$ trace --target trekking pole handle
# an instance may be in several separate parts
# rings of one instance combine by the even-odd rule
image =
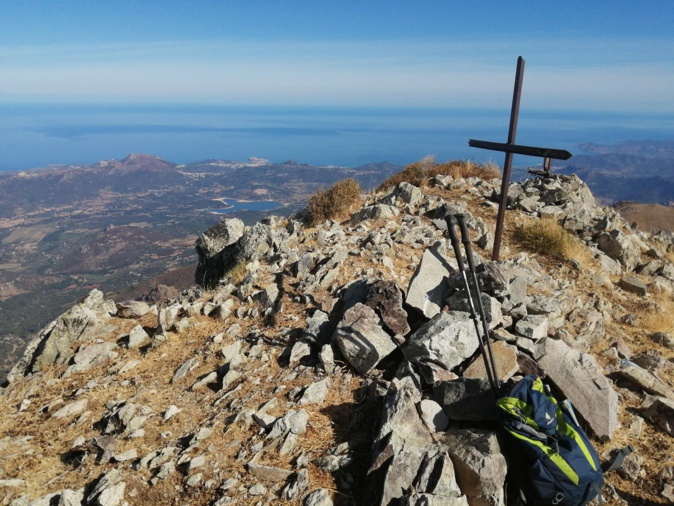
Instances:
[[[465,218],[465,214],[456,214],[455,217],[459,226],[461,233],[462,242],[464,246],[466,251],[466,255],[469,266],[470,271],[474,273],[475,269],[473,260],[471,244],[466,225]]]
[[[447,226],[450,239],[457,261],[460,273],[464,271],[464,266],[460,246],[459,240],[455,230],[453,222],[452,215],[448,215],[445,219]]]

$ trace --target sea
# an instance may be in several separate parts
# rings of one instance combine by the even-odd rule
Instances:
[[[210,159],[246,161],[251,156],[280,163],[289,160],[320,166],[335,165],[351,167],[383,161],[404,165],[430,155],[442,162],[458,158],[503,163],[503,154],[469,147],[468,139],[507,142],[510,109],[479,109],[436,107],[338,107],[199,104],[89,104],[57,103],[0,103],[0,170],[24,170],[58,164],[90,164],[101,160],[121,159],[130,153],[148,153],[176,163],[187,163]],[[581,154],[579,145],[585,143],[609,144],[627,140],[674,140],[674,114],[553,110],[527,110],[523,107],[520,112],[516,142],[520,144],[565,149],[575,154]],[[540,160],[517,156],[514,164],[535,166]]]

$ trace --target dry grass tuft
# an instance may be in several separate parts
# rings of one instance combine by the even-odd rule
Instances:
[[[476,177],[484,180],[488,180],[500,177],[500,171],[497,165],[493,163],[480,164],[469,160],[455,160],[446,163],[436,164],[428,170],[428,177],[434,177],[439,175],[450,176],[456,179],[465,179],[471,177]]]
[[[500,177],[500,172],[496,164],[492,163],[482,164],[473,162],[469,160],[454,160],[449,162],[437,163],[434,157],[428,156],[421,160],[409,165],[402,171],[392,176],[383,182],[377,189],[377,191],[384,191],[392,188],[403,182],[407,182],[415,186],[422,188],[427,186],[430,179],[439,175],[448,176],[458,179],[473,177],[477,177],[484,180],[488,180]]]
[[[229,278],[229,282],[233,284],[238,286],[244,279],[248,273],[247,266],[246,262],[241,262],[236,265],[227,273],[227,277]]]
[[[355,204],[359,201],[361,191],[359,183],[353,177],[336,182],[333,186],[327,190],[320,190],[313,195],[308,203],[308,215],[306,221],[307,226],[314,226],[327,220],[337,218],[343,215]]]
[[[641,322],[644,329],[649,333],[661,332],[670,333],[674,333],[674,318],[671,317],[674,313],[674,301],[671,297],[664,293],[658,293],[653,295],[653,301],[656,303],[652,305],[652,309],[644,315]]]
[[[560,259],[567,259],[574,258],[574,254],[578,254],[580,246],[573,236],[560,225],[556,220],[549,218],[543,218],[523,225],[517,228],[515,232],[515,239],[519,242],[521,246],[530,251]]]

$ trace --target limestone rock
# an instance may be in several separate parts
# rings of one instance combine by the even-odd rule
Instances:
[[[467,497],[470,505],[499,506],[505,506],[504,487],[507,468],[505,458],[501,452],[497,437],[494,432],[474,429],[450,430],[439,438],[446,446],[455,468],[457,481],[461,490]]]
[[[506,381],[518,371],[519,367],[517,361],[517,348],[508,344],[503,341],[496,341],[491,344],[492,351],[499,380]],[[480,356],[463,372],[463,378],[488,378],[482,356]]]
[[[114,328],[109,325],[110,314],[116,314],[116,307],[114,301],[106,299],[101,291],[95,289],[80,303],[76,305],[45,327],[28,345],[21,360],[13,367],[7,377],[10,383],[28,373],[39,371],[49,364],[64,364],[73,356],[73,343],[80,342],[95,336],[99,336],[108,332]]]
[[[121,318],[139,318],[151,311],[151,307],[147,302],[129,300],[131,301],[126,301],[120,302],[116,304],[117,312],[117,316]]]
[[[641,257],[639,247],[625,234],[616,229],[606,233],[601,234],[597,239],[598,248],[608,256],[618,261],[624,266],[626,270],[631,271],[635,269],[640,262]]]
[[[515,328],[517,333],[532,340],[537,341],[547,336],[549,321],[548,317],[543,315],[528,315],[516,323]]]
[[[629,292],[634,293],[640,296],[647,296],[647,288],[645,284],[640,281],[637,277],[631,276],[627,276],[620,279],[617,285],[624,290]]]
[[[483,421],[488,420],[495,421],[500,418],[494,402],[494,397],[489,382],[484,379],[458,378],[454,380],[439,382],[433,386],[433,399],[442,406],[444,411],[451,420],[460,421]]]
[[[405,358],[413,363],[434,362],[442,365],[445,369],[450,370],[459,365],[477,350],[479,343],[473,322],[468,313],[458,312],[449,313],[440,313],[408,337],[408,341],[402,349]]]
[[[625,378],[636,384],[649,393],[666,398],[674,402],[674,391],[651,373],[628,360],[622,360],[619,373]]]
[[[547,376],[572,403],[576,411],[588,424],[597,437],[604,439],[611,439],[617,426],[618,397],[611,384],[603,374],[597,362],[592,356],[578,351],[570,347],[561,341],[546,338],[537,345],[534,357]]]
[[[313,383],[306,388],[298,402],[299,405],[316,404],[322,404],[329,391],[330,385],[330,378],[324,378],[323,380]]]
[[[304,506],[332,506],[333,502],[327,489],[317,489],[306,496],[303,503]]]
[[[68,404],[64,406],[57,411],[51,416],[54,418],[64,418],[72,416],[81,413],[86,407],[89,401],[85,398],[83,398]]]
[[[270,251],[272,240],[270,227],[259,222],[252,227],[246,229],[236,242],[229,244],[211,256],[206,256],[215,250],[197,245],[197,253],[201,255],[195,275],[195,282],[201,286],[214,287],[220,279],[235,267],[243,263],[256,260]]]
[[[648,396],[641,407],[641,415],[652,422],[663,431],[674,438],[674,401],[670,399],[656,396]]]
[[[410,282],[405,302],[428,318],[432,318],[440,312],[449,289],[448,281],[456,270],[449,260],[436,251],[427,248]]]
[[[363,304],[359,303],[346,312],[343,319],[338,325],[332,338],[336,343],[347,360],[360,374],[364,374],[374,368],[384,358],[397,348],[389,336],[380,326],[380,320],[373,309]]]
[[[432,432],[441,432],[445,430],[449,423],[449,419],[438,402],[428,399],[424,399],[419,404],[418,408],[420,417]]]
[[[484,293],[480,293],[480,297],[489,329],[493,329],[503,322],[501,304],[494,298]],[[470,303],[464,291],[458,291],[449,298],[447,300],[449,307],[454,310],[466,312],[470,312]],[[481,318],[479,311],[478,301],[473,297],[473,302],[477,316]]]

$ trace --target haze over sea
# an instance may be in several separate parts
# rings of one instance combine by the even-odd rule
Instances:
[[[0,103],[0,170],[21,170],[56,164],[87,164],[106,159],[121,159],[129,153],[149,153],[177,163],[187,163],[211,158],[246,161],[251,156],[282,162],[290,159],[314,165],[356,166],[384,160],[403,165],[433,154],[440,160],[468,158],[480,161],[492,160],[502,164],[502,154],[468,147],[468,138],[505,142],[507,138],[510,103],[499,109],[411,107],[356,107],[198,105],[160,104],[61,104]],[[664,113],[540,110],[527,111],[524,97],[518,126],[517,143],[558,148],[580,154],[579,144],[587,142],[608,143],[638,139],[674,139],[674,113]],[[540,160],[516,157],[515,164],[540,164]]]

